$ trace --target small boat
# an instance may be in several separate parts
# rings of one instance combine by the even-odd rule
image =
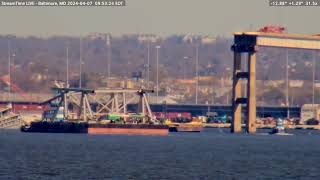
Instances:
[[[292,135],[294,134],[286,133],[283,120],[280,118],[278,118],[276,122],[276,127],[274,128],[273,129],[269,134],[276,135]]]

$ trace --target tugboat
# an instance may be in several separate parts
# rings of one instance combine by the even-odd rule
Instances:
[[[286,133],[283,120],[280,118],[278,118],[276,122],[276,127],[268,134],[281,135],[291,135],[293,134]]]

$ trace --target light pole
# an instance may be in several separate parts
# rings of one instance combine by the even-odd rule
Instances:
[[[212,90],[212,98],[211,96],[212,100],[211,98],[211,104],[214,105],[215,91],[214,93],[215,86],[214,79],[212,79],[212,85],[211,83],[212,88],[211,86]]]
[[[8,47],[8,82],[9,80],[8,85],[9,99],[10,101],[11,96],[10,98],[11,94],[11,42],[9,38],[7,43]]]
[[[156,47],[157,52],[156,50],[157,57],[156,60],[156,103],[158,103],[159,89],[159,52],[160,46],[159,45],[157,46]]]
[[[68,89],[69,85],[69,42],[67,42],[66,49],[66,86]]]
[[[79,88],[82,88],[82,38],[80,35],[80,37],[79,41],[80,39],[79,46]]]
[[[313,64],[312,62],[313,67],[312,74],[312,104],[314,107],[315,101],[315,78],[316,64],[316,60],[315,53],[313,50],[312,55]]]
[[[287,119],[291,118],[290,117],[289,102],[289,77],[288,79],[289,74],[289,71],[288,58],[289,60],[288,55],[288,49],[286,49],[286,98],[287,114]]]
[[[147,75],[146,73],[147,79],[147,85],[146,83],[148,89],[150,86],[149,87],[150,83],[149,85],[150,81],[150,41],[148,38],[147,43]]]
[[[199,54],[198,50],[199,52],[199,47],[197,43],[196,48],[196,98],[195,103],[198,104],[198,86],[199,82],[198,69]]]
[[[184,56],[183,59],[184,59],[183,66],[183,78],[185,81],[186,77],[186,65],[187,61],[189,58],[190,57]]]
[[[107,53],[108,53],[107,57],[108,55],[107,59],[108,57],[107,64],[107,78],[109,79],[111,76],[111,64],[112,58],[111,43],[111,39],[110,34],[107,34],[106,39]]]

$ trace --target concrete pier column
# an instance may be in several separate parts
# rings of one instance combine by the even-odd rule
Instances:
[[[234,59],[233,78],[233,91],[232,104],[233,112],[231,126],[231,132],[234,133],[240,133],[241,131],[241,104],[237,101],[240,97],[241,99],[241,82],[239,76],[236,75],[240,72],[241,72],[241,53],[237,52],[234,52]]]
[[[249,52],[248,57],[248,72],[249,74],[247,86],[247,114],[246,131],[251,134],[255,133],[256,131],[256,52]]]

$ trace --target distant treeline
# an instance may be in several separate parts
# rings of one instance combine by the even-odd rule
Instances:
[[[69,51],[70,73],[71,80],[75,81],[79,72],[80,41],[80,37],[72,37],[58,36],[46,38],[30,37],[0,36],[0,75],[6,75],[8,71],[8,41],[10,41],[11,57],[13,77],[14,81],[23,89],[27,91],[36,91],[47,89],[50,85],[50,81],[59,79],[64,81],[66,69],[66,50],[68,46]],[[159,67],[162,80],[169,78],[182,78],[185,74],[187,78],[195,76],[195,53],[196,45],[199,45],[199,71],[200,75],[210,75],[220,77],[230,77],[232,72],[232,67],[233,55],[230,49],[232,42],[232,38],[216,37],[213,43],[202,43],[199,37],[192,42],[184,36],[178,35],[172,35],[172,36],[160,38],[149,44],[150,49],[149,54],[150,61],[151,81],[155,78],[154,74],[156,66],[156,51],[155,46],[160,45],[159,56]],[[148,41],[142,41],[139,35],[124,35],[119,37],[111,37],[111,53],[108,57],[107,43],[104,36],[87,36],[82,38],[82,48],[83,70],[85,79],[89,81],[98,81],[100,77],[105,76],[107,72],[107,66],[108,58],[111,56],[111,77],[129,77],[135,72],[141,72],[143,77],[145,76],[146,67],[148,56]],[[273,48],[260,48],[258,54],[258,64],[257,69],[258,75],[258,79],[276,80],[285,78],[285,66],[286,50]],[[291,79],[312,80],[312,51],[302,50],[294,50],[290,49],[288,54],[289,60],[289,74]],[[316,69],[319,69],[316,73],[316,79],[320,79],[319,58],[315,52],[315,58],[317,59]],[[97,87],[102,82],[94,82]]]

